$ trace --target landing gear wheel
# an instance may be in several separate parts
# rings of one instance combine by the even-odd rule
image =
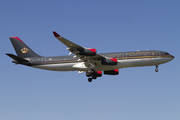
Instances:
[[[93,75],[92,79],[96,79],[98,77],[94,76]]]
[[[92,82],[92,78],[88,78],[88,81],[91,82]]]
[[[88,71],[86,74],[87,77],[90,77],[91,75]]]
[[[90,73],[93,74],[95,73],[95,70],[93,69],[91,69]]]
[[[97,72],[93,69],[90,69],[90,70],[86,72],[86,76],[89,77],[88,80],[90,82],[92,82],[92,80],[97,78],[96,73]]]
[[[155,72],[158,72],[159,71],[158,66],[157,64],[156,67]]]

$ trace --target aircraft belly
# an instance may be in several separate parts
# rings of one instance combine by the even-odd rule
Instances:
[[[128,66],[126,67],[131,67],[142,66],[146,66],[153,65],[154,61],[154,58],[146,58],[144,59],[131,59],[121,60]]]
[[[64,63],[62,64],[46,64],[33,66],[31,67],[42,69],[56,71],[71,71],[75,70],[71,67],[75,64],[73,63]]]
[[[74,64],[72,67],[74,70],[85,71],[87,71],[89,69],[85,64],[84,62],[79,62],[81,63]]]
[[[122,62],[120,61],[119,60],[117,65],[98,65],[93,68],[97,71],[103,71],[117,69],[124,68],[127,66]]]
[[[168,57],[157,57],[159,58],[155,58],[155,62],[159,64],[167,63],[168,62],[172,60],[174,58]]]
[[[135,59],[130,59],[122,60],[123,63],[127,65],[127,67],[133,67],[146,66],[150,66],[162,64],[167,62],[171,60],[168,58],[156,57],[158,58],[149,58]]]

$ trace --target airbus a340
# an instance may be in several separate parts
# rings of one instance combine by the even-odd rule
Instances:
[[[140,51],[125,52],[105,53],[97,54],[96,49],[88,48],[83,47],[72,42],[62,37],[58,34],[55,32],[53,32],[54,36],[61,42],[65,45],[67,46],[67,50],[69,50],[70,54],[74,54],[75,55],[63,56],[44,57],[37,54],[26,45],[22,40],[17,37],[10,37],[10,39],[15,50],[17,54],[17,56],[12,54],[5,54],[7,55],[13,59],[12,63],[25,65],[31,67],[48,70],[57,71],[79,71],[79,73],[81,73],[85,72],[89,82],[93,81],[92,80],[102,76],[102,70],[104,74],[111,75],[117,75],[119,74],[119,70],[117,69],[130,67],[151,66],[156,66],[156,67],[155,71],[158,72],[158,65],[168,62],[174,59],[174,56],[171,55],[167,52],[154,50]]]

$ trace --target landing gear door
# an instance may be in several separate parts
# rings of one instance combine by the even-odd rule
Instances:
[[[159,51],[156,51],[156,55],[157,57],[161,57],[161,55]]]

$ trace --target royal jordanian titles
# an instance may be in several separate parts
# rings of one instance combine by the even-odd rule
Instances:
[[[81,73],[85,72],[89,82],[93,81],[92,80],[102,76],[102,72],[107,75],[116,75],[120,74],[118,69],[130,67],[152,66],[155,66],[155,71],[158,72],[158,66],[161,64],[166,63],[174,59],[174,56],[171,55],[167,52],[154,50],[140,51],[125,52],[105,53],[97,54],[96,49],[90,48],[86,48],[76,44],[62,37],[57,33],[53,32],[54,36],[61,42],[65,45],[67,46],[67,50],[71,51],[70,52],[68,56],[62,56],[44,57],[37,54],[26,45],[22,40],[17,37],[10,37],[10,39],[15,50],[17,54],[17,56],[12,54],[5,54],[7,55],[13,59],[12,63],[25,65],[31,67],[48,70],[57,71],[79,71],[79,73]],[[72,54],[74,55],[69,55]]]

